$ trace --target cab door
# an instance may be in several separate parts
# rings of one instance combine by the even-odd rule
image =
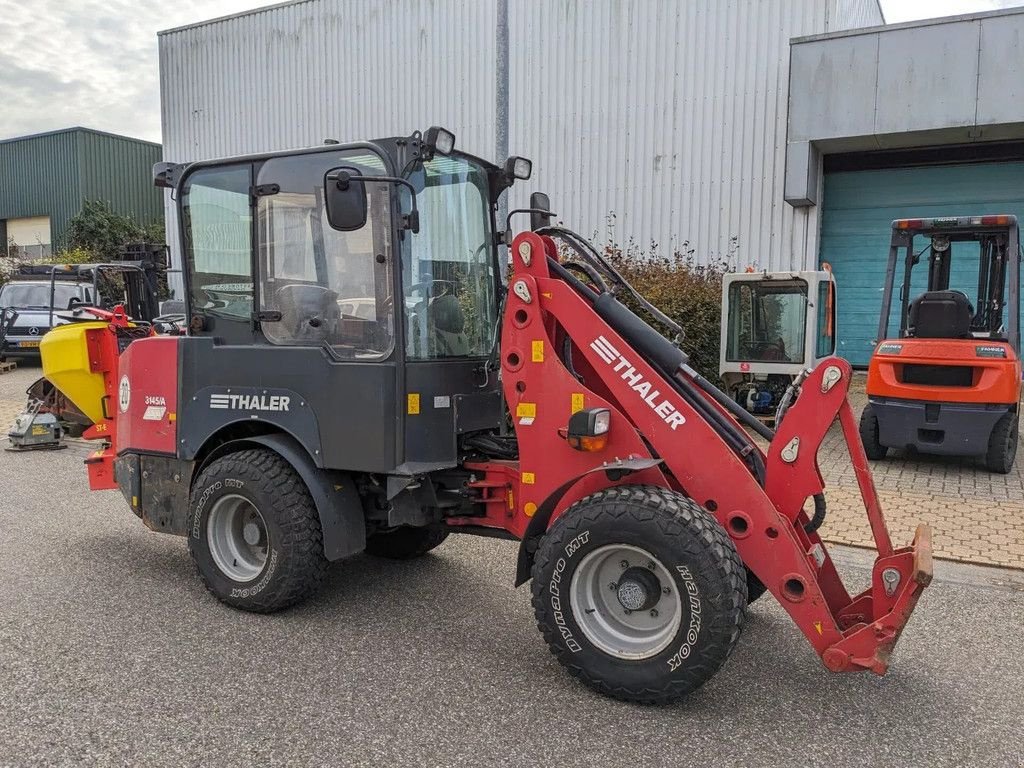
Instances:
[[[399,357],[395,352],[395,276],[391,187],[387,184],[366,184],[368,216],[362,229],[341,233],[328,224],[322,194],[326,174],[337,167],[356,167],[365,175],[387,175],[387,160],[373,149],[363,146],[270,156],[249,162],[197,168],[184,180],[182,199],[188,274],[191,338],[182,346],[182,402],[197,413],[181,421],[187,452],[196,452],[211,433],[227,426],[264,421],[297,438],[319,466],[386,473],[398,464],[401,438],[397,420]]]

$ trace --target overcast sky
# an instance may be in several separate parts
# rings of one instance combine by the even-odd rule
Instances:
[[[0,0],[0,133],[0,139],[78,125],[160,141],[157,31],[271,4],[265,0],[53,0]],[[1022,5],[1024,0],[881,0],[889,23]]]

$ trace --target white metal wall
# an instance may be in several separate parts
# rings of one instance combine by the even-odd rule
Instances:
[[[534,159],[535,177],[528,187],[546,190],[563,221],[583,233],[618,242],[691,250],[698,261],[722,258],[769,268],[799,267],[812,261],[815,237],[806,215],[782,202],[789,38],[864,24],[874,0],[509,0],[510,150]],[[491,0],[308,0],[160,34],[160,61],[165,159],[180,161],[317,144],[327,137],[350,140],[397,134],[439,123],[455,130],[460,147],[489,158],[495,145],[495,1]]]

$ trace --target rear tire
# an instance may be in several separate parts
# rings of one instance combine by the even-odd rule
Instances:
[[[188,538],[189,550],[207,589],[220,600],[236,608],[257,613],[271,613],[302,602],[316,591],[327,570],[318,511],[302,479],[285,459],[269,449],[247,449],[218,458],[202,471],[191,492]]]
[[[879,428],[878,419],[870,403],[863,408],[859,424],[859,432],[867,458],[873,460],[881,460],[885,458],[888,452],[888,447],[880,444],[879,439]]]
[[[684,495],[656,486],[625,485],[606,489],[579,500],[561,515],[541,541],[532,571],[532,600],[539,629],[555,657],[574,676],[606,696],[638,703],[665,703],[685,697],[712,677],[727,659],[741,634],[747,600],[745,570],[727,533],[709,513]]]
[[[1018,429],[1018,414],[1010,412],[1002,416],[996,424],[989,438],[988,449],[986,456],[986,465],[989,470],[996,473],[1007,474],[1012,470],[1014,464],[1019,436]]]
[[[367,538],[366,552],[377,557],[400,560],[412,559],[425,555],[445,541],[449,533],[441,524],[423,527],[402,526],[391,530],[375,533]]]

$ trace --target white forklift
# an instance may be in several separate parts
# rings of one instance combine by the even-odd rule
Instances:
[[[720,374],[726,392],[755,416],[770,426],[774,426],[780,407],[786,403],[786,393],[801,374],[814,368],[818,362],[834,353],[836,344],[836,283],[826,263],[822,271],[764,272],[749,271],[724,275],[723,282],[720,357]]]

